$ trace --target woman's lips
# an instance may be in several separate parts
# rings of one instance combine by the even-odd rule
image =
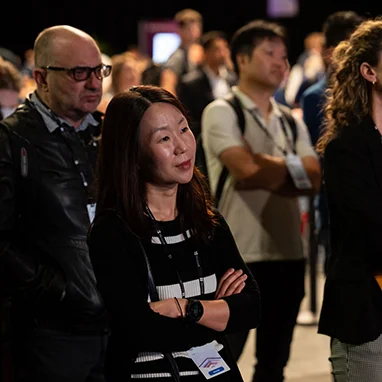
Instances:
[[[187,170],[191,167],[191,160],[188,160],[183,162],[177,166],[176,167]]]

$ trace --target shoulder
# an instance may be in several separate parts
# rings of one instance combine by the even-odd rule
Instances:
[[[204,79],[205,75],[203,71],[201,69],[197,68],[197,69],[190,71],[192,72],[187,73],[181,77],[181,84],[186,86],[188,85],[192,85],[199,82]]]
[[[345,150],[346,151],[351,151],[355,153],[357,152],[360,153],[362,148],[366,149],[367,145],[367,141],[366,136],[373,133],[374,126],[373,126],[372,122],[364,120],[361,124],[349,125],[342,128],[340,132],[328,143],[325,149],[325,158],[332,158],[336,161],[334,153]]]
[[[186,52],[184,49],[178,48],[170,55],[170,56],[167,60],[163,65],[164,68],[172,68],[172,65],[183,61],[186,57]]]
[[[233,108],[226,100],[222,99],[215,99],[215,100],[208,104],[204,110],[205,115],[209,115],[209,114],[218,116],[221,113],[223,113],[223,118],[227,116],[228,115],[234,116],[235,112]]]
[[[9,132],[13,131],[21,135],[27,134],[31,127],[36,128],[42,126],[43,121],[41,115],[31,105],[28,100],[17,108],[15,112],[8,117],[4,119],[0,122],[0,126],[9,131]]]
[[[298,129],[305,128],[305,124],[302,118],[299,114],[297,116],[297,109],[296,111],[292,111],[290,107],[282,104],[276,101],[275,104],[276,104],[278,109],[287,121],[291,128]]]
[[[107,210],[99,214],[97,214],[93,222],[90,226],[88,232],[88,244],[97,243],[106,240],[114,239],[119,240],[123,237],[125,237],[130,234],[129,230],[127,226],[122,217],[113,210]]]
[[[327,86],[327,82],[326,79],[321,79],[321,80],[315,83],[306,89],[303,93],[301,97],[301,102],[308,100],[315,99],[316,99],[325,95],[325,91]]]
[[[216,99],[208,104],[204,109],[202,113],[202,134],[206,134],[207,132],[214,135],[214,137],[223,135],[228,133],[231,134],[237,131],[237,135],[241,136],[241,132],[238,126],[238,119],[236,113],[234,109],[228,102],[223,99]]]
[[[220,232],[224,231],[229,230],[229,227],[224,217],[219,211],[218,209],[214,207],[213,210],[213,211],[215,214],[216,221],[217,223],[215,229],[216,230]]]

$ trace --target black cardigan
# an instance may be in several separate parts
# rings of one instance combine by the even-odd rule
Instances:
[[[158,352],[183,351],[195,346],[202,345],[215,339],[222,343],[222,333],[207,328],[200,325],[188,326],[183,320],[165,317],[153,312],[148,303],[147,269],[138,238],[129,231],[124,223],[114,212],[110,211],[97,218],[90,229],[88,240],[90,255],[100,292],[103,297],[110,316],[111,334],[109,343],[106,370],[107,375],[117,375],[123,370],[124,375],[129,374],[128,360],[133,360],[138,352]],[[251,329],[258,325],[260,317],[260,297],[257,283],[241,258],[231,233],[221,215],[209,247],[198,248],[202,261],[206,261],[206,256],[213,265],[218,281],[228,268],[242,269],[248,276],[245,289],[239,294],[225,298],[230,308],[230,318],[226,329],[226,333]],[[226,360],[230,367],[238,373],[237,365],[231,360]],[[169,266],[165,261],[163,267]],[[155,269],[153,271],[155,279]]]
[[[327,194],[330,221],[331,253],[319,325],[319,333],[325,334],[346,343],[359,344],[375,340],[382,332],[382,292],[374,277],[374,273],[382,271],[382,148],[381,137],[372,120],[368,116],[361,124],[344,128],[339,135],[328,144],[324,158],[324,178]]]

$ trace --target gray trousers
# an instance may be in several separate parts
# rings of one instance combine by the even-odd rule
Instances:
[[[382,334],[376,340],[359,345],[354,345],[343,343],[337,339],[333,338],[331,342],[331,356],[329,359],[332,365],[332,372],[335,382],[382,382]]]

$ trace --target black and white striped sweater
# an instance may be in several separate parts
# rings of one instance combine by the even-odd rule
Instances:
[[[132,379],[146,379],[152,381],[164,378],[170,381],[169,366],[163,352],[173,352],[182,377],[187,381],[205,380],[185,351],[192,347],[200,346],[213,341],[222,349],[220,353],[233,370],[237,372],[237,368],[229,358],[221,333],[198,325],[189,326],[183,320],[165,317],[151,310],[148,303],[150,300],[147,285],[147,271],[144,259],[134,236],[128,233],[119,219],[109,214],[97,219],[89,235],[90,254],[100,290],[111,316],[111,326],[112,332],[110,343],[113,349],[114,361],[124,353],[134,360],[128,368]],[[242,260],[229,229],[222,217],[209,245],[199,244],[192,236],[192,230],[187,226],[182,233],[179,219],[159,224],[174,260],[169,260],[164,247],[156,235],[143,241],[160,299],[175,297],[181,298],[181,290],[175,267],[184,283],[186,298],[213,300],[219,279],[229,268],[242,269],[250,276],[242,293],[225,298],[229,306],[230,316],[226,332],[231,332],[249,329],[257,326],[259,319],[259,292],[256,283]],[[199,254],[206,293],[202,296],[194,253],[196,249]],[[229,373],[213,378],[222,381],[227,378]],[[112,362],[114,369],[122,366]],[[130,352],[121,348],[128,345]]]

